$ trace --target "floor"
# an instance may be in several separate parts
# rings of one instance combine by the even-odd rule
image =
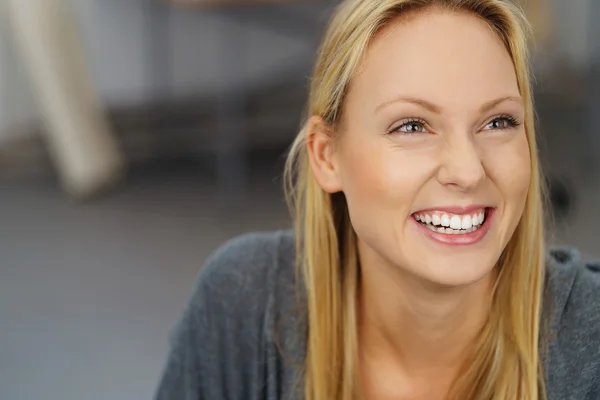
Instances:
[[[195,275],[208,253],[226,239],[245,231],[275,229],[289,226],[289,221],[279,188],[278,173],[281,161],[263,162],[252,170],[249,194],[235,209],[225,209],[215,199],[215,188],[203,167],[194,165],[169,165],[144,171],[132,177],[127,186],[105,198],[85,204],[74,204],[65,198],[52,179],[43,176],[0,182],[0,399],[12,400],[33,399],[60,400],[126,400],[151,398],[166,355],[168,332],[177,318],[191,287]],[[574,155],[566,152],[552,158],[556,170],[571,178],[577,198],[577,210],[564,222],[559,224],[555,241],[576,245],[588,256],[598,255],[596,228],[600,220],[596,207],[600,202],[600,179],[580,179],[573,162]]]

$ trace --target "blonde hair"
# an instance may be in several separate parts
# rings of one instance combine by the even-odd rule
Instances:
[[[339,5],[331,21],[318,54],[308,101],[308,116],[319,116],[334,127],[339,122],[348,86],[371,41],[390,22],[410,12],[420,12],[432,7],[470,13],[484,19],[503,42],[513,61],[519,87],[525,106],[525,124],[531,156],[531,178],[527,201],[521,221],[498,262],[499,276],[489,321],[476,344],[473,357],[460,373],[451,390],[450,399],[539,400],[545,398],[544,383],[539,346],[544,278],[544,243],[542,178],[538,159],[528,61],[527,24],[520,8],[501,0],[347,0]],[[357,328],[357,294],[359,282],[359,267],[356,236],[350,222],[344,194],[328,194],[318,185],[309,168],[306,146],[307,128],[306,123],[292,145],[285,170],[286,193],[295,218],[297,261],[307,290],[308,328],[307,351],[304,368],[305,400],[349,400],[359,397],[356,384],[358,351]]]

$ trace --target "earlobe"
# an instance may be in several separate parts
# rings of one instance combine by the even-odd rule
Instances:
[[[333,129],[320,117],[314,116],[307,122],[307,138],[306,143],[310,166],[314,177],[323,190],[329,193],[333,193],[340,192],[342,189],[339,177],[339,169],[335,153],[334,138],[334,134]]]

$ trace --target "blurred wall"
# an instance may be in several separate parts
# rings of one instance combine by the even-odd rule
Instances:
[[[590,23],[596,24],[596,21],[600,15],[595,15],[591,14],[592,6],[592,2],[598,2],[598,0],[549,0],[552,11],[555,29],[556,49],[549,49],[544,51],[555,53],[556,52],[555,56],[562,58],[577,68],[585,69],[591,59],[590,50]]]
[[[160,40],[164,40],[159,24],[148,19],[149,7],[160,0],[73,0],[80,21],[96,82],[103,98],[112,103],[139,101],[145,99],[155,85],[168,83],[172,94],[178,96],[233,86],[249,81],[268,77],[283,65],[313,52],[315,34],[309,31],[295,37],[275,33],[267,27],[239,23],[240,19],[229,16],[224,12],[199,8],[160,7],[158,11],[168,11],[167,47],[162,55],[170,62],[169,82],[152,82],[152,68],[147,52],[153,48],[157,52],[162,44],[152,42],[152,35]],[[237,57],[245,73],[239,76],[228,76],[223,71],[228,68],[219,62],[219,56],[229,44],[225,36],[237,30],[237,48],[246,49]],[[305,12],[312,12],[317,16],[325,8],[313,7],[301,9]]]

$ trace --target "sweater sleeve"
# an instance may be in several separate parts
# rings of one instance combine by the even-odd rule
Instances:
[[[262,388],[261,384],[264,359],[264,335],[262,334],[265,316],[267,286],[269,282],[269,265],[273,259],[273,239],[259,233],[238,237],[223,246],[210,256],[198,277],[195,288],[184,312],[172,334],[169,355],[154,400],[202,400],[225,399],[237,400],[260,398]]]

